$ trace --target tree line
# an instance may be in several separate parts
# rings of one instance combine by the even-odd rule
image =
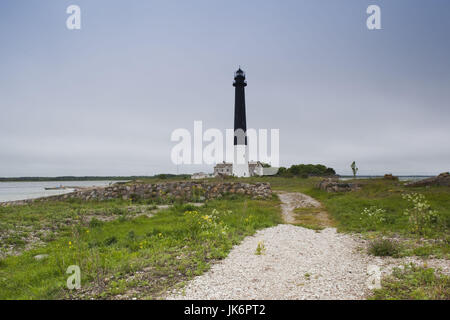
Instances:
[[[320,164],[299,164],[297,165],[293,165],[288,168],[284,167],[280,167],[277,174],[279,176],[292,177],[296,176],[305,178],[311,176],[333,176],[337,174],[334,169],[325,166]]]

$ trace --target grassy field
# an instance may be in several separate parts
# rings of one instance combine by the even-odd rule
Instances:
[[[421,267],[410,264],[400,268],[394,268],[392,275],[391,275],[382,280],[382,288],[374,290],[373,294],[368,298],[371,300],[450,300],[450,277],[446,275],[437,274],[433,268]]]
[[[76,201],[35,203],[31,205],[0,208],[0,270],[0,299],[123,298],[157,298],[169,288],[182,285],[192,277],[207,270],[212,261],[225,258],[232,246],[259,229],[275,225],[281,222],[278,198],[267,201],[235,197],[208,202],[201,208],[188,204],[158,207],[156,203],[123,201],[87,202]],[[297,178],[259,177],[242,180],[246,182],[269,182],[275,191],[297,191],[310,195],[322,203],[322,208],[296,212],[313,220],[315,214],[324,211],[328,213],[330,223],[341,232],[359,233],[374,241],[369,253],[376,255],[411,256],[449,258],[450,187],[406,188],[402,182],[378,179],[350,181],[361,184],[361,190],[345,193],[328,193],[315,188],[320,178]],[[383,289],[374,292],[374,299],[449,298],[448,278],[435,274],[431,269],[410,267],[383,280]],[[413,209],[413,203],[405,198],[405,194],[420,193],[433,213],[431,220],[427,221],[427,228],[415,229],[405,211]],[[71,265],[79,265],[82,271],[82,289],[73,293],[66,289],[67,269]],[[166,179],[154,178],[144,182],[167,182]],[[44,255],[44,259],[36,260],[36,255]],[[312,222],[309,227],[315,228]]]
[[[201,207],[190,205],[178,205],[153,213],[154,208],[142,204],[144,210],[135,210],[141,206],[124,201],[72,203],[65,202],[37,203],[30,206],[19,206],[11,208],[0,208],[0,218],[2,222],[2,229],[30,227],[34,229],[44,226],[52,230],[51,235],[40,239],[46,244],[39,248],[25,251],[17,256],[10,256],[0,261],[0,299],[112,298],[125,297],[156,298],[167,289],[183,282],[207,270],[211,261],[224,258],[234,244],[239,243],[245,236],[253,234],[256,230],[278,224],[280,220],[278,200],[261,201],[239,198],[230,200],[210,201]],[[66,287],[67,269],[71,265],[77,265],[81,268],[82,289],[73,296]],[[49,255],[41,260],[35,260],[35,255]],[[101,220],[104,216],[108,217],[105,222]]]
[[[311,196],[321,202],[330,215],[339,231],[344,232],[357,232],[374,236],[381,236],[386,235],[402,237],[434,244],[433,240],[446,240],[446,250],[448,248],[450,221],[450,187],[405,187],[403,182],[379,179],[356,180],[347,182],[361,184],[361,190],[348,192],[328,193],[315,187],[322,178],[310,178],[306,179],[292,178],[266,177],[262,178],[254,178],[253,181],[263,181],[271,183],[273,190],[296,191],[301,192]],[[421,233],[410,229],[409,218],[405,213],[405,209],[411,209],[411,203],[404,199],[404,195],[414,193],[422,194],[433,210],[437,212],[436,223],[430,223],[430,229]],[[379,215],[379,221],[363,214],[364,209],[373,207],[383,210]],[[442,248],[441,253],[450,253]]]

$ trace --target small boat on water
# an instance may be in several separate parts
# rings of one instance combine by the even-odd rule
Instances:
[[[68,187],[65,187],[61,185],[58,187],[45,187],[45,190],[63,190],[67,188]]]
[[[60,190],[73,189],[75,191],[81,190],[85,188],[86,187],[70,186],[63,186],[61,185],[57,187],[46,187],[43,189],[48,190]]]

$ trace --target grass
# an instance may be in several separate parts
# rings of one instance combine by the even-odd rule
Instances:
[[[70,201],[36,202],[31,205],[3,207],[0,207],[0,258],[2,252],[10,251],[14,253],[19,253],[28,244],[32,244],[37,242],[45,243],[53,240],[60,231],[68,230],[73,224],[87,224],[90,219],[94,224],[97,216],[107,220],[114,219],[118,217],[131,216],[137,213],[129,201],[118,200],[103,202],[85,202],[73,200]]]
[[[320,207],[307,207],[303,208],[298,208],[294,209],[294,212],[296,221],[295,225],[301,226],[307,228],[315,230],[323,230],[324,228],[333,226],[334,222],[329,218],[324,208]]]
[[[395,268],[392,275],[382,280],[382,289],[375,289],[370,299],[377,300],[450,300],[450,279],[448,276],[435,272],[434,268],[420,267],[413,264],[403,266],[403,268]]]
[[[83,217],[72,217],[73,203],[36,204],[12,208],[11,214],[17,214],[17,225],[23,222],[26,226],[32,217],[39,217],[38,221],[47,226],[52,221],[60,221],[61,217],[68,217],[76,221],[65,228],[61,228],[55,238],[47,242],[41,247],[25,251],[20,255],[7,257],[0,261],[0,299],[17,299],[108,298],[123,295],[127,297],[156,298],[167,289],[207,270],[211,261],[224,258],[233,246],[259,229],[275,225],[280,222],[279,208],[277,199],[268,201],[240,198],[233,200],[221,200],[211,201],[199,208],[188,205],[178,205],[156,213],[153,217],[141,216],[137,217],[122,215],[113,220],[100,223],[83,223]],[[82,289],[74,294],[65,287],[67,276],[66,271],[69,265],[77,265],[81,268]],[[105,208],[118,208],[127,211],[128,201],[116,201],[99,204],[94,202],[79,203],[86,214],[99,209],[99,205]],[[40,260],[33,258],[39,254],[49,254],[48,258]],[[10,224],[15,219],[4,212]],[[52,208],[52,213],[44,214],[45,208]],[[34,221],[30,224],[37,228],[38,222]]]
[[[335,219],[339,222],[338,227],[341,231],[363,232],[368,231],[382,231],[396,232],[408,235],[412,235],[408,228],[408,218],[403,213],[409,207],[408,202],[402,198],[402,194],[408,193],[413,191],[423,193],[434,209],[438,211],[444,218],[445,228],[441,228],[436,227],[430,238],[444,235],[446,230],[450,224],[450,205],[449,200],[450,188],[444,188],[440,187],[432,188],[415,188],[407,189],[401,183],[381,180],[364,180],[357,183],[362,183],[362,190],[346,193],[337,193],[331,194],[318,190],[308,190],[308,193],[322,202]],[[360,221],[360,214],[364,209],[373,206],[378,207],[386,211],[384,216],[385,222],[374,227],[363,223]]]

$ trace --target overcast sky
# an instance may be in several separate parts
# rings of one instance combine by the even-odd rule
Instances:
[[[415,1],[345,0],[221,1],[211,0],[109,1],[1,0],[0,5],[0,176],[119,175],[150,175],[158,173],[177,173],[177,167],[170,161],[170,152],[175,143],[170,141],[172,130],[179,128],[193,129],[193,120],[202,120],[205,128],[232,129],[234,102],[233,73],[240,64],[247,74],[247,127],[252,128],[280,128],[280,163],[285,166],[300,163],[321,163],[334,168],[341,174],[351,174],[350,163],[355,160],[362,174],[435,174],[450,170],[450,0]],[[381,8],[382,30],[368,30],[366,26],[368,4],[378,4]],[[66,9],[71,3],[81,6],[81,30],[68,30]],[[212,166],[179,166],[179,172],[212,171]]]

